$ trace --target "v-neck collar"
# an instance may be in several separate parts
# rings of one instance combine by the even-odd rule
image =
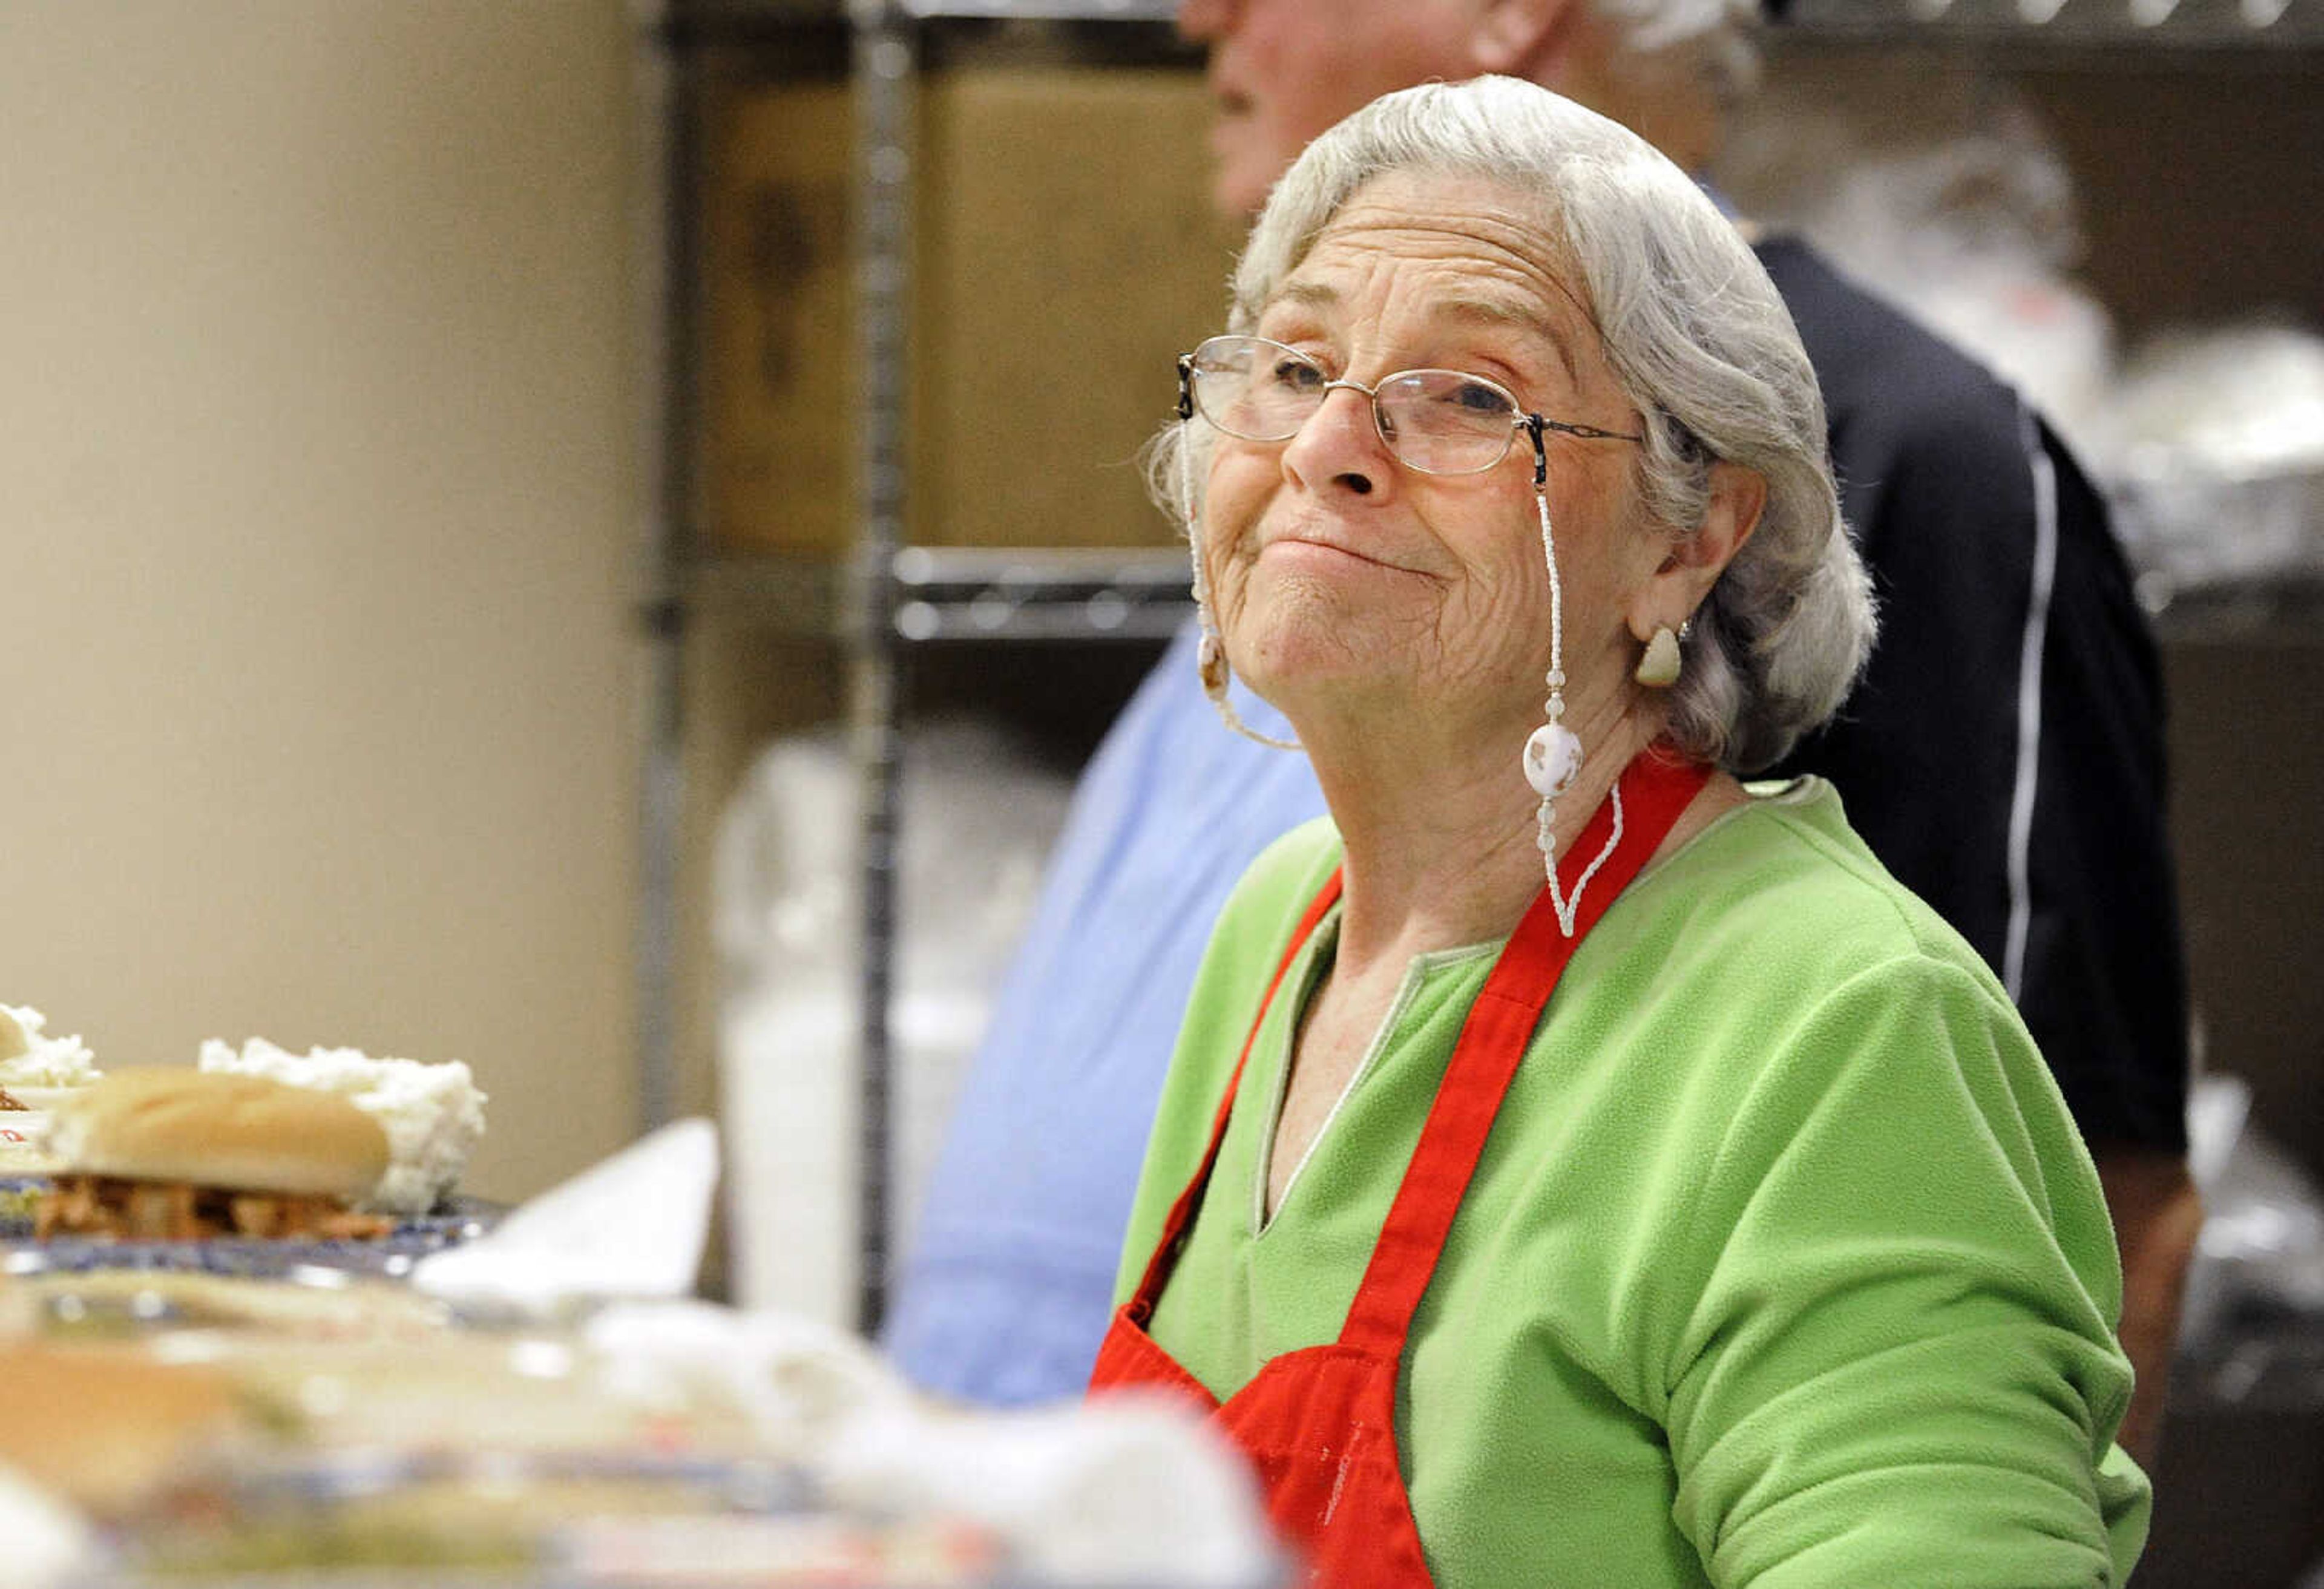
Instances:
[[[1275,1226],[1311,1161],[1330,1135],[1344,1107],[1376,1068],[1415,998],[1436,972],[1481,956],[1499,954],[1507,938],[1422,952],[1408,960],[1397,989],[1365,1052],[1286,1180],[1272,1217],[1267,1210],[1267,1186],[1288,1088],[1292,1045],[1304,1021],[1306,1006],[1336,956],[1342,906],[1336,904],[1318,923],[1305,950],[1293,998],[1286,1002],[1285,1018],[1267,1049],[1272,1069],[1253,1166],[1247,1209],[1249,1239],[1257,1243]]]

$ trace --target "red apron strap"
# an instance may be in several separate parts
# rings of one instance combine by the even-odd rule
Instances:
[[[1679,760],[1659,744],[1637,757],[1618,781],[1624,805],[1623,836],[1580,899],[1572,938],[1562,932],[1548,890],[1544,888],[1510,939],[1471,1008],[1340,1337],[1342,1343],[1391,1356],[1400,1355],[1414,1311],[1424,1296],[1500,1105],[1553,991],[1577,945],[1652,856],[1710,776],[1708,767]],[[1600,806],[1561,864],[1561,882],[1570,899],[1582,872],[1604,846],[1613,822],[1610,799]]]
[[[1319,923],[1342,896],[1342,872],[1336,867],[1296,926],[1282,958],[1263,995],[1214,1117],[1206,1151],[1191,1180],[1169,1211],[1153,1257],[1128,1307],[1131,1317],[1142,1325],[1147,1322],[1175,1263],[1181,1242],[1198,1209],[1222,1146],[1248,1057],[1282,979]]]

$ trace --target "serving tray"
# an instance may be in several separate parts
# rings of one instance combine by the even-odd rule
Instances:
[[[480,1236],[506,1211],[503,1206],[473,1199],[453,1198],[429,1215],[401,1220],[390,1234],[377,1238],[313,1241],[221,1237],[198,1241],[122,1240],[74,1236],[33,1240],[31,1203],[49,1184],[42,1177],[0,1176],[0,1273],[15,1274],[115,1269],[217,1273],[248,1278],[281,1278],[307,1268],[401,1278],[425,1254]]]

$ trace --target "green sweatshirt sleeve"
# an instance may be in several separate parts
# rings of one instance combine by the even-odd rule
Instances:
[[[1658,1385],[1678,1485],[1673,1514],[1720,1585],[1774,1589],[1872,1584],[2009,1589],[2120,1584],[2143,1543],[2151,1500],[2145,1478],[2111,1443],[2130,1391],[2130,1369],[2111,1336],[2120,1278],[2097,1176],[2024,1033],[1997,988],[1942,960],[1905,955],[1855,976],[1811,1004],[1756,1071],[1709,1164],[1674,1265],[1668,1329],[1641,1348],[1662,1357],[1637,1365],[1640,1382]]]

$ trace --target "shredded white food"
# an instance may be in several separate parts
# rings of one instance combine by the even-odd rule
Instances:
[[[0,1087],[82,1087],[100,1079],[101,1073],[94,1065],[92,1053],[78,1036],[45,1037],[46,1018],[38,1009],[0,1004]]]
[[[364,1208],[384,1213],[418,1216],[438,1206],[457,1183],[484,1129],[485,1094],[475,1087],[468,1065],[460,1061],[429,1063],[401,1058],[373,1058],[355,1049],[312,1049],[305,1057],[293,1054],[263,1039],[253,1037],[239,1051],[216,1038],[201,1043],[199,1069],[269,1077],[286,1083],[343,1094],[379,1121],[389,1139],[390,1166]]]

